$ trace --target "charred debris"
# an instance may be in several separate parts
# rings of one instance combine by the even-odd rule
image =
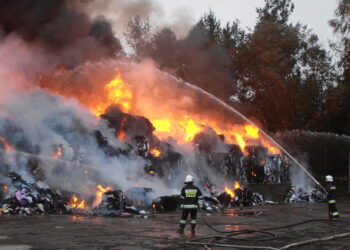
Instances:
[[[84,213],[100,215],[131,216],[145,216],[151,212],[164,212],[179,210],[181,201],[178,195],[163,196],[154,198],[154,190],[149,188],[137,187],[126,190],[121,190],[117,187],[104,188],[100,185],[99,198],[92,196],[82,200],[75,194],[64,189],[52,189],[47,185],[44,168],[46,159],[42,157],[40,146],[32,144],[19,125],[8,118],[0,118],[3,125],[0,129],[0,177],[1,190],[0,195],[1,203],[0,214],[21,214],[25,215],[40,214]],[[282,155],[270,155],[264,146],[246,146],[247,154],[243,154],[239,146],[226,144],[224,136],[215,134],[212,129],[208,128],[193,138],[196,155],[196,167],[198,171],[200,185],[206,195],[204,199],[199,202],[201,209],[211,213],[226,207],[238,207],[260,205],[267,204],[263,196],[244,187],[252,183],[270,184],[275,183],[289,183],[289,163],[287,158]],[[162,179],[164,183],[182,173],[186,172],[187,166],[183,155],[175,150],[171,143],[159,140],[153,133],[154,128],[149,120],[140,116],[136,116],[121,112],[118,108],[113,107],[101,116],[115,132],[115,136],[124,143],[122,147],[116,146],[114,142],[103,135],[101,131],[94,131],[93,136],[106,157],[139,157],[144,159],[144,176]],[[62,164],[56,163],[52,172],[58,179],[65,166],[71,164],[77,166],[83,175],[95,170],[84,167],[84,155],[78,150],[77,146],[63,145],[52,145],[57,153],[53,158],[59,162],[64,155],[68,155],[69,160],[64,160]],[[235,187],[229,188],[222,192],[218,192],[208,176],[201,169],[203,163],[214,171],[224,177],[226,181],[238,183]],[[217,144],[224,145],[226,149],[224,153],[215,151]],[[24,167],[13,170],[10,166],[14,162]],[[290,192],[286,197],[287,202],[296,198]],[[12,157],[7,157],[7,152],[14,150]]]

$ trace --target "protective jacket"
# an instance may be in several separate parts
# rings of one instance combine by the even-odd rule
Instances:
[[[202,193],[199,188],[194,185],[192,184],[194,183],[188,183],[182,188],[181,193],[181,197],[184,210],[185,209],[197,209],[198,207],[198,199],[202,199],[203,198]]]
[[[326,187],[327,195],[327,199],[329,203],[336,203],[336,187],[333,182],[329,182]]]

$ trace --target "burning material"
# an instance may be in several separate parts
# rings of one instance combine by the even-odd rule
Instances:
[[[114,79],[105,85],[103,93],[104,91],[105,98],[102,99],[103,101],[94,104],[89,100],[88,104],[91,108],[92,112],[97,116],[99,116],[104,113],[109,106],[114,105],[118,105],[123,112],[130,112],[131,108],[131,102],[133,95],[130,86],[124,82],[118,69],[117,68],[117,73]]]
[[[56,154],[55,154],[54,158],[55,160],[59,159],[62,155],[62,148],[60,144],[57,148]]]
[[[86,201],[85,200],[81,200],[77,197],[78,196],[74,194],[71,199],[69,203],[68,204],[74,208],[77,209],[85,209],[86,203]]]
[[[0,143],[4,145],[3,146],[5,150],[5,152],[9,153],[10,152],[12,151],[12,147],[10,145],[5,139],[6,138],[0,137]]]
[[[0,162],[8,164],[10,171],[20,169],[25,170],[25,179],[60,191],[65,194],[65,204],[77,210],[93,208],[107,208],[122,206],[118,211],[138,214],[137,210],[142,207],[150,208],[156,194],[143,190],[139,191],[140,197],[135,197],[128,189],[140,180],[141,185],[152,187],[159,186],[164,194],[172,194],[180,176],[185,171],[193,171],[200,182],[207,179],[221,188],[225,180],[237,180],[242,185],[249,183],[280,183],[289,181],[286,160],[276,147],[264,138],[258,128],[245,122],[236,122],[236,118],[228,116],[226,108],[211,98],[207,97],[164,76],[148,79],[149,72],[142,77],[142,71],[117,63],[107,66],[102,63],[100,65],[90,64],[82,65],[72,70],[61,69],[40,79],[40,90],[36,92],[23,92],[23,106],[17,108],[25,110],[27,106],[36,107],[30,116],[39,117],[39,122],[28,117],[21,118],[25,112],[13,116],[14,120],[1,118],[0,134],[9,139],[14,152],[19,152],[21,159],[18,157],[11,162],[0,154]],[[226,191],[229,197],[229,204],[252,204],[246,201],[248,196],[238,184],[233,187],[227,187]],[[222,205],[217,199],[218,195],[211,193],[210,199],[202,201],[202,207],[208,211]],[[216,112],[200,112],[209,106]],[[0,147],[7,149],[7,144],[1,139]],[[24,127],[27,120],[31,120],[30,129]],[[15,144],[12,137],[21,138]],[[125,194],[128,199],[121,198]]]
[[[161,155],[161,151],[156,148],[152,149],[150,152],[153,156],[158,157]]]
[[[96,191],[96,195],[93,207],[95,207],[100,204],[102,200],[102,196],[107,192],[113,189],[111,188],[113,187],[108,186],[105,188],[101,185],[99,184],[97,187],[98,190]]]

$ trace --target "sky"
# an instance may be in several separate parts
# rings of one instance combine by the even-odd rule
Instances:
[[[242,28],[253,28],[256,22],[257,17],[256,8],[264,6],[264,0],[172,0],[155,0],[162,6],[165,20],[171,20],[175,18],[179,18],[179,13],[183,13],[194,22],[198,20],[203,14],[208,12],[211,9],[224,25],[227,22],[231,22],[237,19],[239,20]],[[327,44],[327,40],[334,40],[331,27],[328,25],[328,21],[334,17],[334,12],[337,6],[337,0],[293,0],[295,8],[290,20],[293,24],[299,22],[306,26],[319,36],[321,42]]]

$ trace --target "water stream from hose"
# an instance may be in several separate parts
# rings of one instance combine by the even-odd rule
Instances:
[[[260,132],[276,146],[286,155],[298,166],[318,185],[320,185],[320,183],[312,176],[310,172],[299,163],[289,152],[278,143],[262,129],[256,124],[251,120],[235,109],[216,97],[202,89],[189,83],[182,80],[170,74],[157,69],[153,69],[156,74],[160,75],[169,79],[173,82],[175,82],[180,85],[183,85],[200,93],[215,101],[223,106],[230,112],[236,115],[242,119],[246,122],[254,126],[259,129]],[[132,64],[131,66],[136,67],[138,67],[138,65]],[[125,65],[127,64],[118,62],[119,63]],[[127,65],[129,66],[131,65],[128,63]]]

